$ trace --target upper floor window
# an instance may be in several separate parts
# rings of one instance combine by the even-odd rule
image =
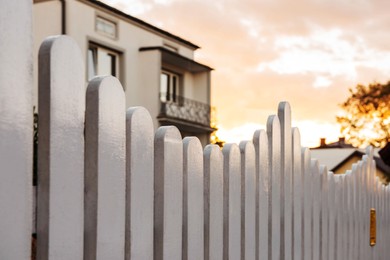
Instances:
[[[117,24],[111,21],[106,19],[99,16],[97,17],[96,18],[96,30],[100,33],[104,34],[104,35],[112,38],[116,38],[117,36]]]
[[[162,70],[160,81],[160,99],[163,103],[168,101],[177,103],[179,102],[180,90],[180,76],[177,74],[171,72],[163,71]]]
[[[88,80],[91,80],[94,76],[99,75],[111,75],[119,78],[119,58],[120,54],[114,51],[94,44],[90,44],[88,50]]]

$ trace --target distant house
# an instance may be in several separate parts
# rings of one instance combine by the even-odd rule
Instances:
[[[321,146],[311,149],[311,154],[312,158],[318,159],[321,164],[325,165],[328,169],[336,174],[344,174],[348,170],[352,169],[352,165],[360,160],[365,153],[365,151],[360,149],[354,148],[353,146],[346,143],[344,138],[340,138],[339,141],[333,143],[327,144],[325,143],[325,139],[321,139]],[[376,166],[377,170],[376,175],[381,179],[383,183],[389,183],[390,179],[390,166],[386,165],[379,155],[378,153],[378,149],[374,149],[374,159]]]
[[[156,128],[162,125],[175,125],[181,132],[182,136],[197,136],[204,145],[208,143],[210,135],[215,129],[210,126],[210,77],[211,67],[194,61],[194,53],[199,46],[129,15],[101,2],[93,0],[34,0],[34,36],[35,40],[34,51],[37,56],[40,44],[47,36],[63,34],[71,36],[78,44],[85,59],[86,82],[97,75],[114,75],[120,80],[125,90],[127,106],[145,106],[151,114]],[[37,57],[35,56],[34,74],[37,79]],[[35,90],[34,100],[36,105],[37,98]]]

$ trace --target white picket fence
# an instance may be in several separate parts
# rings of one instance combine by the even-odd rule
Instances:
[[[372,158],[372,149],[344,175],[335,175],[310,156],[310,149],[301,147],[299,130],[291,127],[291,113],[289,103],[283,102],[279,106],[277,115],[269,117],[266,130],[256,131],[251,141],[225,145],[222,151],[216,145],[208,145],[203,150],[198,139],[189,137],[183,139],[175,126],[160,127],[155,134],[150,114],[142,107],[125,109],[124,91],[118,80],[112,77],[97,77],[91,81],[86,90],[83,59],[77,46],[68,36],[48,38],[42,45],[39,55],[39,129],[37,215],[37,259],[131,259],[196,260],[239,259],[300,260],[389,259],[389,188],[382,185],[375,176],[375,164]],[[1,1],[0,12],[0,216],[0,260],[30,259],[33,224],[32,159],[32,80],[31,1]],[[370,211],[376,209],[376,245],[370,246]]]

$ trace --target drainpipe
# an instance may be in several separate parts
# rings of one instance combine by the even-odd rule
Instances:
[[[64,35],[66,34],[66,0],[60,0],[61,4],[61,34]]]

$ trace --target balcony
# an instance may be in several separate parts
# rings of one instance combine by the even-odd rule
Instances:
[[[197,101],[185,98],[181,96],[171,95],[164,93],[160,93],[160,98],[161,104],[160,113],[158,117],[159,121],[164,125],[169,124],[179,125],[179,128],[183,128],[185,125],[187,129],[195,132],[211,132],[215,130],[214,128],[210,127],[210,117],[211,107],[207,104]]]

